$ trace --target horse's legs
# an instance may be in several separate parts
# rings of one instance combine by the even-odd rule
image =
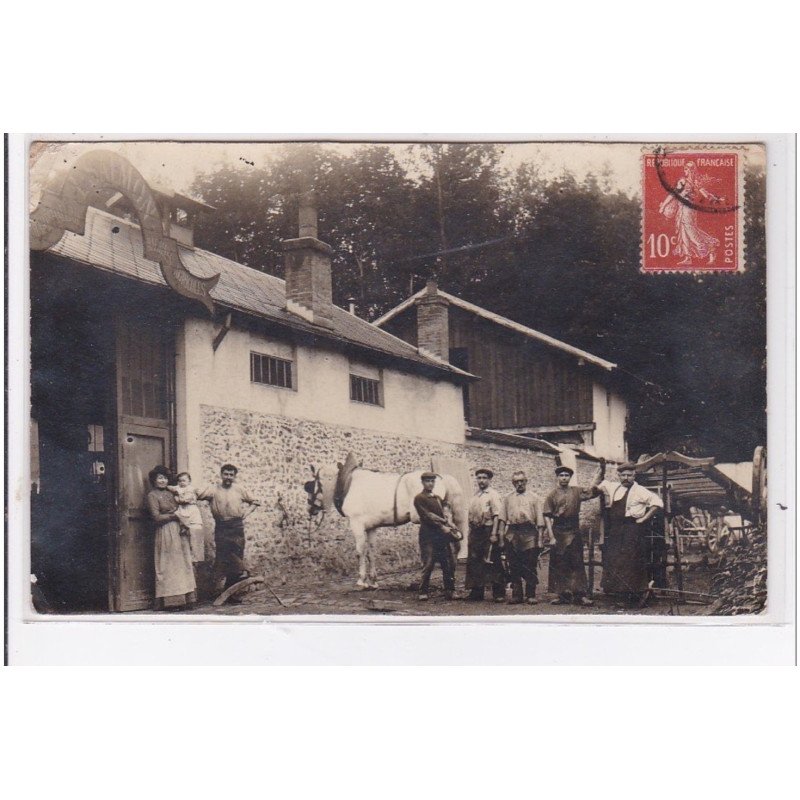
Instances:
[[[367,587],[374,589],[378,588],[376,569],[376,539],[377,529],[371,529],[366,532],[367,542]]]
[[[367,535],[363,523],[354,519],[350,520],[351,527],[355,540],[356,548],[359,559],[359,577],[357,581],[357,588],[362,589],[367,588],[367,570],[368,546]]]

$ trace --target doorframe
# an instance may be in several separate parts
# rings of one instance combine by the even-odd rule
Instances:
[[[114,445],[116,449],[113,500],[109,504],[109,611],[122,613],[121,604],[122,537],[124,520],[127,510],[123,501],[124,482],[122,428],[145,435],[166,432],[166,441],[167,468],[174,472],[177,466],[176,372],[177,366],[176,360],[177,324],[165,315],[161,320],[153,319],[148,321],[154,325],[160,325],[164,333],[165,341],[164,354],[166,419],[143,417],[121,414],[122,372],[119,367],[120,359],[120,326],[143,320],[124,316],[116,318],[114,328],[114,345],[115,353],[112,401],[113,407]]]
[[[116,499],[117,510],[114,543],[113,568],[116,580],[115,581],[112,610],[116,612],[123,612],[121,598],[122,587],[121,583],[122,561],[122,539],[128,508],[122,496],[124,484],[124,448],[121,436],[117,450],[117,470],[120,477]],[[118,430],[122,432],[145,436],[162,437],[166,439],[165,453],[169,454],[172,433],[168,425],[159,419],[158,424],[142,424],[139,417],[121,416],[118,423]],[[147,514],[143,507],[142,514]]]

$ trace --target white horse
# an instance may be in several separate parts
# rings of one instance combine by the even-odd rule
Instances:
[[[358,589],[378,589],[375,559],[375,537],[378,528],[420,522],[413,504],[414,497],[422,491],[421,476],[424,470],[418,470],[401,474],[374,471],[357,466],[351,453],[345,464],[323,466],[318,471],[311,467],[315,479],[304,486],[309,495],[310,513],[327,512],[334,506],[349,520],[359,558]],[[447,503],[452,511],[453,523],[463,534],[466,529],[466,504],[460,483],[452,475],[439,475],[434,485],[434,493]]]

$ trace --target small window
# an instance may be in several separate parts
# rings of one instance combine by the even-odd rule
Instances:
[[[350,397],[351,401],[359,402],[374,405],[382,405],[381,400],[380,381],[351,374],[350,377]]]
[[[262,354],[251,352],[251,382],[292,389],[294,387],[293,380],[293,362],[288,360]]]

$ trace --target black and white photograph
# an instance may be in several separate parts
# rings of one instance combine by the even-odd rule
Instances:
[[[768,524],[781,510],[767,492],[766,145],[757,141],[711,143],[574,141],[342,141],[60,140],[56,137],[29,141],[29,317],[30,620],[87,615],[229,620],[249,616],[457,617],[615,621],[644,617],[756,617],[768,610]]]

